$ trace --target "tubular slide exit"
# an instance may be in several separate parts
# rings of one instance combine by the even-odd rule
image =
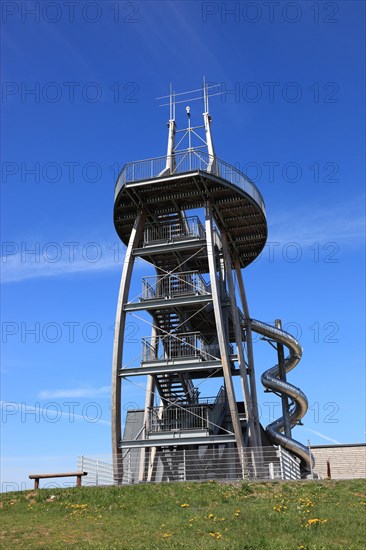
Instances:
[[[280,379],[279,365],[277,364],[262,373],[261,380],[266,389],[280,395],[285,395],[293,402],[289,412],[291,428],[298,424],[306,413],[308,408],[308,401],[306,396],[300,389],[293,385]],[[299,341],[287,332],[283,330],[276,328],[263,322],[251,319],[251,325],[252,331],[287,347],[289,351],[289,355],[285,358],[284,365],[287,373],[293,369],[300,361],[302,354],[302,349]],[[266,427],[267,434],[273,444],[282,446],[300,458],[302,468],[304,473],[310,472],[314,464],[314,459],[306,446],[295,440],[286,436],[283,432],[285,424],[283,415]]]

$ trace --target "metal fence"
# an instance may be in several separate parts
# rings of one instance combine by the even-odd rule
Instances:
[[[189,151],[175,153],[174,158],[175,162],[171,164],[172,168],[166,168],[168,164],[166,156],[137,161],[126,164],[122,169],[117,180],[115,191],[115,198],[123,186],[130,182],[149,180],[155,178],[163,177],[195,171],[200,171],[212,174],[221,178],[236,186],[253,198],[265,213],[264,201],[261,194],[256,186],[248,177],[235,167],[219,159],[213,157],[199,149],[192,149]]]
[[[102,485],[110,485],[114,484],[113,471],[113,467],[111,463],[107,462],[97,459],[90,458],[83,456],[79,456],[77,459],[77,471],[85,471],[89,474],[83,478],[83,485],[91,485],[95,486]]]
[[[148,423],[147,428],[148,433],[195,430],[208,430],[210,423],[210,406],[201,404],[199,405],[192,405],[176,408],[178,407],[170,407],[164,410],[163,408],[155,407],[149,411]]]
[[[189,272],[174,273],[169,275],[155,276],[150,276],[142,278],[142,300],[148,300],[162,298],[169,298],[193,295],[202,295],[210,293],[210,285],[206,283],[202,276],[197,271],[191,271]]]
[[[207,342],[199,332],[184,333],[170,334],[162,336],[148,337],[142,338],[142,362],[148,362],[189,358],[195,358],[205,360],[212,360],[220,357],[217,344],[213,345],[208,344]],[[213,354],[218,352],[218,356]]]
[[[136,448],[125,451],[121,458],[123,475],[122,484],[126,485],[142,482],[197,481],[218,480],[216,481],[231,481],[246,480],[259,481],[274,480],[293,480],[300,479],[300,470],[299,461],[281,447],[269,447],[246,449],[240,458],[235,446],[231,447],[202,445],[195,448],[180,448],[166,447],[152,448],[148,451]],[[86,485],[114,485],[112,464],[85,457],[78,457],[77,468],[88,472]],[[140,470],[140,460],[142,451],[145,456],[144,467]]]
[[[265,447],[245,450],[244,473],[241,467],[236,449],[208,446],[201,446],[194,449],[174,449],[170,448],[150,450],[150,458],[155,454],[152,467],[147,464],[144,471],[144,481],[174,481],[215,479],[220,480],[250,479],[255,480],[295,480],[300,478],[299,461],[281,447]],[[366,444],[335,445],[315,446],[311,449],[316,458],[314,473],[315,479],[323,479],[331,475],[331,479],[343,479],[366,478]],[[83,480],[83,485],[114,485],[112,461],[101,460],[80,456],[77,460],[77,471],[88,471],[88,475]],[[123,476],[123,484],[139,483],[139,466],[141,449],[133,449],[125,450],[122,456]]]
[[[152,223],[146,224],[144,231],[143,245],[146,246],[160,242],[173,242],[188,238],[205,239],[205,230],[198,216],[184,217],[181,221],[163,221],[159,223],[153,224]]]
[[[300,466],[299,461],[282,448],[264,447],[266,448],[245,449],[241,457],[235,447],[211,446],[201,446],[197,448],[160,448],[153,452],[153,460],[146,460],[143,479],[147,481],[201,481],[214,479],[231,481],[238,480],[291,480],[300,479]],[[126,462],[127,469],[124,473],[125,479],[136,480],[134,472],[130,469],[131,463]]]
[[[219,422],[225,412],[226,398],[224,387],[221,387],[216,398],[208,398],[201,400],[193,405],[187,405],[176,407],[172,406],[166,407],[155,407],[150,409],[146,429],[148,433],[179,431],[205,430],[211,433],[216,432],[219,427]]]

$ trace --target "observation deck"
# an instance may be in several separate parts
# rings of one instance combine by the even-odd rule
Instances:
[[[261,194],[254,183],[238,169],[231,165],[210,155],[198,147],[170,156],[159,157],[124,164],[116,183],[114,199],[114,222],[116,230],[123,243],[128,244],[130,234],[139,211],[144,208],[147,213],[147,223],[154,224],[158,223],[162,216],[167,217],[171,213],[204,207],[207,201],[211,202],[215,217],[228,233],[230,245],[233,249],[234,255],[239,258],[241,268],[249,265],[261,253],[267,238],[267,225],[264,201]]]

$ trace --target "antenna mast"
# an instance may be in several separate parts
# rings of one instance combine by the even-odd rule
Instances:
[[[169,98],[169,103],[164,103],[160,106],[169,106],[168,139],[166,164],[164,169],[160,175],[164,175],[173,174],[176,168],[177,162],[177,154],[185,151],[191,153],[196,154],[193,149],[206,149],[208,158],[207,165],[207,172],[216,172],[217,168],[216,155],[213,143],[211,128],[211,117],[209,113],[209,95],[221,95],[221,92],[209,93],[210,88],[219,88],[219,84],[208,85],[204,76],[202,88],[192,90],[184,92],[176,93],[173,88],[172,83],[170,83],[170,91],[168,96],[163,96],[156,99],[165,99]],[[192,125],[191,116],[190,101],[203,100],[203,104],[204,110],[203,114],[204,124],[196,126]],[[176,121],[176,105],[185,102],[188,121],[188,126],[180,130],[177,130]],[[176,96],[187,96],[187,98],[182,100],[176,101]],[[183,133],[176,144],[176,132]],[[195,147],[193,146],[192,139],[197,140],[199,144]],[[204,129],[204,134],[202,135],[197,131]],[[197,91],[202,93],[196,97]],[[186,147],[181,146],[188,142]],[[192,160],[190,156],[190,165]]]

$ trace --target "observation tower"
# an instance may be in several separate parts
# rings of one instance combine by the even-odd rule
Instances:
[[[209,98],[216,90],[204,83],[200,93],[203,103],[203,122],[192,125],[190,107],[186,107],[187,128],[177,129],[176,105],[192,101],[192,95],[169,93],[168,143],[166,156],[126,164],[120,173],[115,187],[114,206],[114,223],[118,235],[127,248],[122,273],[117,307],[112,370],[112,439],[114,476],[116,483],[202,479],[295,478],[306,475],[312,469],[313,459],[307,447],[292,439],[291,428],[300,422],[307,409],[307,400],[303,392],[288,382],[285,375],[300,362],[302,351],[299,342],[282,329],[278,319],[273,326],[253,319],[249,312],[242,271],[258,257],[266,243],[267,229],[265,206],[261,194],[253,182],[236,168],[217,158],[212,140]],[[252,332],[258,333],[274,347],[277,354],[277,363],[262,374],[261,380],[266,389],[278,395],[282,402],[282,416],[264,429],[259,420]],[[136,355],[140,354],[138,365],[124,363],[124,346],[127,315],[139,315],[149,313],[149,331],[136,346]],[[146,385],[146,399],[144,409],[127,411],[126,419],[122,419],[124,384],[139,377]],[[133,274],[136,259],[142,259],[153,266],[155,274],[141,277],[141,268]],[[141,280],[140,295],[131,300],[130,287],[132,277]],[[284,345],[289,353],[285,358]]]

